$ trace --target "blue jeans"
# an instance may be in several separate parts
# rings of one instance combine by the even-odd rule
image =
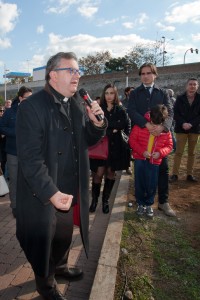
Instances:
[[[143,160],[135,159],[134,165],[135,179],[135,195],[138,205],[142,205],[149,206],[153,204],[156,193],[158,181],[159,166],[157,165],[150,164],[148,160]]]

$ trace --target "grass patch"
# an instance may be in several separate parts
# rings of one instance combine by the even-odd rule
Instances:
[[[121,252],[120,258],[118,264],[118,271],[115,296],[114,300],[123,299],[125,291],[130,290],[133,295],[133,299],[142,300],[156,299],[169,300],[200,300],[200,249],[192,247],[194,237],[196,246],[200,241],[199,236],[195,236],[187,235],[181,223],[177,220],[173,220],[166,217],[161,218],[157,217],[152,220],[137,217],[132,209],[126,209],[121,245],[121,249],[127,249],[125,253]]]

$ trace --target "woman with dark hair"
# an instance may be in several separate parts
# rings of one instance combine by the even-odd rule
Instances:
[[[3,115],[0,119],[0,134],[6,136],[6,140],[5,151],[7,154],[7,164],[9,176],[9,181],[10,199],[11,203],[10,205],[14,218],[16,215],[16,190],[17,178],[18,164],[16,144],[16,131],[15,133],[16,125],[16,118],[19,104],[32,94],[32,89],[29,88],[25,86],[22,86],[19,90],[16,97],[13,99],[12,103],[11,108],[7,109],[6,110]]]
[[[108,121],[108,125],[106,133],[109,143],[109,152],[108,159],[104,160],[90,159],[90,167],[93,173],[92,188],[92,202],[90,208],[90,212],[95,212],[97,206],[98,200],[100,193],[102,179],[104,176],[104,184],[102,200],[102,209],[105,214],[109,213],[109,199],[115,180],[115,171],[120,170],[125,170],[128,168],[130,161],[130,151],[124,144],[121,131],[125,129],[129,123],[128,116],[124,109],[120,104],[117,88],[113,84],[109,84],[104,87],[101,97],[100,101],[100,105],[104,112],[105,116]],[[130,127],[129,130],[130,133]]]

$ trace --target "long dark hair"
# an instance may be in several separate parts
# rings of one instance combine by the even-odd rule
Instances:
[[[117,88],[116,87],[114,84],[110,83],[111,84],[107,84],[104,88],[102,94],[100,98],[100,105],[105,105],[106,103],[105,97],[105,93],[108,88],[113,88],[113,89],[115,93],[114,103],[112,104],[116,105],[120,105],[120,102]]]

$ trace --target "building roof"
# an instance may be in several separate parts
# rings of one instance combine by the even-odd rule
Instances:
[[[31,75],[31,73],[16,72],[10,72],[8,73],[3,75],[3,78],[21,78],[30,77]]]

